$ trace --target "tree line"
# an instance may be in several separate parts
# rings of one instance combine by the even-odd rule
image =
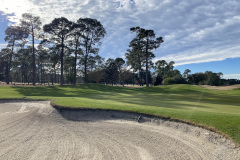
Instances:
[[[18,82],[36,85],[36,83],[58,83],[61,85],[65,84],[88,83],[102,83],[114,85],[115,84],[129,84],[148,85],[175,84],[182,83],[199,84],[220,85],[230,83],[230,80],[221,80],[222,74],[210,72],[190,74],[191,72],[188,68],[182,75],[179,70],[174,69],[174,60],[168,63],[164,60],[160,60],[155,63],[151,60],[155,57],[153,51],[158,48],[164,41],[161,36],[157,38],[153,30],[149,30],[139,27],[134,27],[130,28],[130,32],[135,33],[135,37],[131,41],[125,55],[125,60],[119,57],[115,59],[110,58],[106,60],[98,54],[101,41],[106,36],[106,31],[103,26],[98,20],[90,18],[79,18],[75,23],[64,17],[56,18],[50,23],[42,26],[41,18],[30,14],[23,14],[19,25],[10,26],[5,30],[7,46],[0,51],[0,81],[4,81],[8,84],[11,82]],[[238,81],[231,80],[231,83],[238,83]]]
[[[87,83],[88,79],[87,77],[89,65],[99,59],[98,50],[97,46],[101,45],[100,40],[106,35],[106,31],[100,22],[95,19],[87,18],[80,18],[75,22],[69,21],[66,17],[55,18],[52,22],[41,27],[40,17],[37,17],[30,14],[23,14],[19,25],[9,26],[5,31],[6,36],[4,40],[8,42],[7,48],[1,49],[1,80],[6,81],[7,84],[12,81],[18,81],[21,79],[22,82],[30,82],[34,85],[38,82],[42,82],[43,78],[45,80],[44,76],[54,73],[55,81],[56,84],[57,76],[60,76],[60,85],[64,85],[64,77],[67,79],[72,76],[72,83],[76,85],[77,70],[79,65],[83,66],[84,82]],[[38,44],[36,48],[36,39]],[[23,76],[18,76],[20,74]]]

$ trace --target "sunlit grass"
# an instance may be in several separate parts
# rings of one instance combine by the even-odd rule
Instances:
[[[208,89],[190,85],[174,85],[144,88],[113,87],[109,86],[92,84],[87,85],[67,86],[59,87],[61,86],[45,87],[0,87],[0,98],[20,98],[25,97],[29,99],[47,99],[51,100],[58,105],[77,108],[92,108],[109,109],[129,111],[168,117],[192,122],[203,125],[211,126],[225,133],[231,137],[237,142],[240,143],[240,89],[226,91],[210,90]]]

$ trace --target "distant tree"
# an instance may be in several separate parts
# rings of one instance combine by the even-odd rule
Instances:
[[[67,83],[69,83],[73,84],[74,82],[74,74],[75,64],[74,66],[75,57],[73,56],[71,56],[71,52],[72,54],[71,50],[68,50],[68,56],[65,56],[64,59],[64,72],[66,77]]]
[[[134,72],[137,72],[138,70],[138,78],[139,76],[138,80],[139,78],[141,83],[142,81],[141,72],[143,64],[143,61],[145,60],[140,60],[140,58],[144,59],[144,57],[140,55],[140,51],[137,51],[136,48],[137,47],[130,49],[128,49],[126,54],[125,54],[127,61],[127,66],[131,66],[131,70],[132,68]]]
[[[105,69],[105,58],[100,57],[102,56],[97,55],[95,58],[95,63],[96,61],[94,68],[96,70],[101,70]]]
[[[240,80],[236,79],[222,79],[222,84],[225,85],[231,85],[240,84]]]
[[[168,64],[165,60],[160,60],[155,63],[155,74],[157,74],[156,80],[155,81],[155,85],[159,85],[160,84],[164,81],[165,81],[165,83],[163,84],[177,83],[174,79],[174,81],[171,80],[175,77],[182,77],[180,71],[176,69],[174,69],[174,65],[175,63],[174,61],[170,61]],[[168,81],[168,83],[166,83],[166,81]],[[165,80],[166,78],[167,80]]]
[[[36,70],[35,53],[35,38],[38,37],[39,39],[40,34],[41,24],[40,17],[33,16],[32,14],[26,13],[24,14],[22,14],[21,25],[24,30],[30,35],[31,35],[32,41],[32,72],[32,77],[33,75],[32,82],[34,86],[36,82]]]
[[[106,68],[112,63],[114,63],[114,59],[110,58],[108,58],[105,62],[105,68]]]
[[[138,77],[137,79],[139,80],[140,86],[143,86],[143,67],[147,66],[146,65],[146,56],[144,47],[141,45],[141,41],[142,42],[140,38],[134,38],[130,43],[129,47],[131,47],[131,49],[128,49],[126,54],[125,54],[127,61],[127,65],[132,67],[130,68],[133,69],[134,72],[138,71]],[[148,55],[148,61],[151,66],[153,66],[152,59],[156,56],[151,52],[149,52]]]
[[[155,65],[156,66],[155,69],[156,71],[154,72],[156,72],[158,77],[160,78],[158,79],[164,80],[162,79],[166,78],[167,74],[166,76],[167,69],[165,68],[169,65],[168,64],[165,60],[160,60],[156,62]]]
[[[2,53],[2,49],[0,52],[0,81],[4,81],[5,76],[4,73],[4,72],[6,68],[5,69],[6,65],[5,67],[6,61],[6,56]]]
[[[125,63],[125,62],[126,61],[121,58],[117,58],[116,57],[115,62],[118,68],[119,73],[120,71]]]
[[[171,77],[167,78],[163,80],[163,84],[186,84],[186,81],[181,75],[177,75],[179,76]]]
[[[127,65],[132,67],[130,68],[133,69],[134,72],[137,72],[138,70],[138,75],[137,80],[139,81],[139,85],[142,86],[143,86],[143,74],[144,72],[143,67],[147,66],[146,65],[146,58],[145,54],[144,49],[140,44],[141,44],[141,40],[137,38],[134,38],[130,43],[129,47],[131,47],[131,49],[128,49],[126,54],[125,54],[127,61]],[[149,65],[150,63],[152,67],[153,66],[152,59],[156,56],[151,52],[149,52],[148,59]]]
[[[175,62],[174,61],[170,61],[167,65],[165,69],[165,73],[167,76],[168,77],[173,77],[174,72],[173,71],[175,70],[173,70]]]
[[[122,70],[122,68],[125,63],[125,62],[126,61],[121,58],[116,58],[115,61],[116,64],[118,69],[119,77],[119,81],[121,84],[122,78],[121,79],[122,74],[121,76]],[[123,83],[123,82],[122,81],[122,83]]]
[[[88,65],[89,63],[89,68],[90,72],[91,72],[99,67],[97,66],[99,65],[103,65],[104,58],[103,58],[99,55],[95,55],[97,56],[91,56],[89,57],[89,61]],[[99,66],[100,68],[103,66]]]
[[[218,76],[221,78],[222,78],[223,74],[222,72],[218,72],[217,75]]]
[[[183,77],[187,79],[189,75],[190,72],[191,74],[191,70],[190,69],[186,69],[183,74]]]
[[[57,73],[59,70],[59,66],[60,54],[58,52],[60,51],[56,48],[51,48],[49,54],[49,58],[52,69],[54,73],[54,83],[57,83],[58,79],[57,81],[58,77],[57,79]]]
[[[207,71],[204,73],[205,79],[205,80],[204,84],[209,85],[217,86],[221,85],[221,79],[219,74],[218,73],[210,72],[212,71]]]
[[[0,52],[0,81],[4,81],[3,80],[5,81],[6,77],[7,77],[9,72],[8,73],[8,68],[10,59],[11,49],[7,48],[3,48]]]
[[[148,81],[151,85],[152,84],[153,78],[152,76],[154,75],[150,72],[152,71],[148,71]],[[143,81],[146,82],[146,74],[147,74],[145,70],[143,73]]]
[[[182,76],[180,71],[176,69],[175,68],[172,72],[172,77],[178,76]]]
[[[113,63],[110,63],[106,70],[106,75],[108,82],[112,84],[113,86],[114,82],[115,84],[118,78],[118,73],[119,75],[118,70],[116,63],[115,62],[111,62]]]
[[[36,60],[38,68],[37,69],[38,77],[37,75],[38,82],[42,83],[41,84],[46,82],[46,75],[47,63],[50,63],[52,59],[49,57],[53,55],[52,54],[48,52],[52,51],[45,48],[41,45],[38,45],[37,50],[35,50],[36,52]],[[57,58],[56,60],[58,60]]]
[[[11,48],[11,52],[8,53],[7,63],[6,78],[6,83],[9,84],[10,80],[10,72],[12,65],[12,60],[14,52],[15,47],[18,45],[23,45],[25,41],[24,40],[24,39],[28,37],[28,33],[20,27],[18,26],[9,26],[5,31],[6,36],[4,40],[8,42],[8,47]],[[23,43],[18,43],[16,42],[20,40],[20,41],[24,41]]]
[[[98,83],[98,84],[102,81],[104,81],[105,73],[106,75],[105,70],[95,70],[89,73],[89,79],[90,81]]]
[[[95,19],[87,18],[79,18],[77,22],[78,24],[83,26],[84,29],[82,33],[82,44],[83,42],[82,49],[82,58],[84,69],[84,82],[86,83],[88,82],[87,77],[87,69],[89,62],[89,57],[92,55],[90,54],[97,55],[99,50],[98,48],[93,48],[97,45],[101,45],[101,44],[100,40],[105,37],[106,32],[104,28],[100,22]]]
[[[121,74],[121,81],[124,88],[124,84],[128,81],[129,83],[131,81],[133,76],[134,76],[132,72],[130,70],[124,69],[122,70],[120,76]]]
[[[149,67],[149,52],[151,52],[151,50],[156,49],[161,46],[159,45],[164,42],[162,37],[158,37],[155,41],[155,34],[153,30],[148,30],[138,27],[134,27],[130,28],[130,31],[135,32],[136,32],[136,38],[140,40],[140,44],[145,52],[146,66],[146,73],[148,73]],[[146,74],[146,87],[150,87],[149,86],[148,78],[149,74]]]
[[[20,70],[22,78],[22,83],[28,83],[28,85],[33,77],[32,76],[32,58],[30,54],[32,50],[32,47],[27,47],[29,48],[23,48],[18,51],[16,55],[16,60],[15,65],[17,65]]]
[[[82,43],[83,39],[83,34],[84,28],[85,26],[79,21],[75,22],[77,23],[73,23],[71,31],[71,35],[72,39],[71,38],[70,43],[74,48],[74,67],[73,82],[74,86],[76,84],[77,70],[77,65],[78,55],[82,55],[83,53],[83,52],[81,48]]]
[[[60,48],[61,48],[60,61],[61,59],[61,80],[60,85],[63,85],[64,81],[63,74],[63,65],[64,49],[66,48],[66,44],[65,43],[67,39],[70,35],[72,27],[72,22],[71,22],[66,18],[62,17],[60,18],[56,18],[49,24],[44,25],[43,30],[44,28],[44,32],[49,33],[51,36],[50,41],[56,43],[57,47]]]
[[[225,82],[221,80],[221,75],[223,74],[219,73],[215,73],[211,71],[207,71],[203,73],[200,73],[202,72],[192,74],[188,76],[188,82],[192,84],[203,85],[209,85],[218,86],[224,84],[222,83],[226,83],[226,80]]]
[[[192,84],[198,85],[199,84],[203,84],[205,80],[205,77],[203,73],[199,72],[200,73],[195,73],[188,76],[189,82]]]

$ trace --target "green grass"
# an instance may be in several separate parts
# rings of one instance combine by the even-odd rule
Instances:
[[[164,116],[191,122],[198,124],[212,127],[226,134],[240,144],[240,89],[226,91],[212,90],[196,86],[188,85],[174,85],[144,88],[137,88],[115,87],[92,84],[87,85],[67,86],[59,87],[61,86],[45,87],[0,87],[0,99],[13,98],[20,98],[25,97],[28,99],[47,99],[51,100],[58,105],[79,108],[94,108],[119,110],[130,111],[160,116]]]

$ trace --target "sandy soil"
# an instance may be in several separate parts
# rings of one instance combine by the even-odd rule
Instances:
[[[149,118],[142,116],[140,119],[138,114],[133,114],[108,111],[92,111],[88,110],[82,111],[71,111],[67,110],[57,111],[50,104],[50,102],[4,101],[0,101],[0,159],[8,160],[17,159],[34,159],[38,160],[43,159],[61,159],[65,160],[78,159],[104,160],[113,159],[144,159],[148,160],[155,159],[203,159],[210,160],[208,159],[240,160],[240,150],[230,141],[210,131],[185,124],[158,119]]]
[[[240,88],[240,85],[236,85],[224,86],[213,86],[205,85],[201,85],[201,87],[208,88],[208,89],[221,90],[229,90],[236,89]]]

